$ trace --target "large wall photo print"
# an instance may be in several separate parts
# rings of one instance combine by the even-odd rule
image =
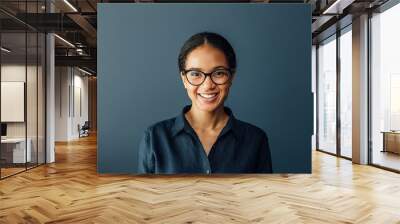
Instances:
[[[98,6],[98,173],[149,174],[210,174],[219,173],[230,174],[253,173],[311,173],[311,138],[313,131],[313,102],[311,86],[311,7],[306,4],[248,4],[240,3],[196,4],[178,3],[120,4],[103,3]]]

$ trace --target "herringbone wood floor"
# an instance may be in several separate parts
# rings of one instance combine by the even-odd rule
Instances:
[[[180,223],[374,223],[400,223],[400,175],[368,166],[353,165],[351,162],[318,152],[313,152],[313,175],[250,175],[149,177],[127,176],[99,176],[96,172],[96,138],[90,137],[73,142],[56,145],[56,163],[40,167],[7,179],[0,181],[0,223]]]

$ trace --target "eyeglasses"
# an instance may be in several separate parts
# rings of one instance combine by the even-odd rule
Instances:
[[[216,84],[218,85],[222,85],[226,83],[231,80],[232,74],[232,69],[221,68],[213,71],[209,73],[207,73],[197,70],[192,69],[186,70],[183,71],[183,75],[186,76],[187,81],[191,84],[195,86],[199,86],[206,80],[207,76],[210,76],[211,80]]]

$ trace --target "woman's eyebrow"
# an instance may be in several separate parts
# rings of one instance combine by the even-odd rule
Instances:
[[[213,70],[221,68],[226,69],[228,68],[224,66],[217,66],[213,68]]]
[[[227,67],[220,65],[219,66],[215,66],[212,70],[219,69],[217,68],[222,68],[227,69]],[[198,68],[189,68],[185,70],[197,70],[201,71],[204,69]]]
[[[196,70],[201,71],[201,69],[199,68],[189,68],[185,70]]]
[[[222,69],[220,68],[224,69],[227,69],[227,67],[223,66],[217,66],[213,68],[212,71],[218,69]],[[190,68],[186,69],[186,70],[190,70],[203,71],[201,68],[197,68],[194,67]]]

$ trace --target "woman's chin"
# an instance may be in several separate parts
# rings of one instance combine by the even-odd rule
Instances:
[[[207,102],[203,102],[199,101],[195,103],[197,104],[196,105],[199,110],[203,111],[212,112],[214,111],[219,107],[220,103],[218,102],[211,103]]]

